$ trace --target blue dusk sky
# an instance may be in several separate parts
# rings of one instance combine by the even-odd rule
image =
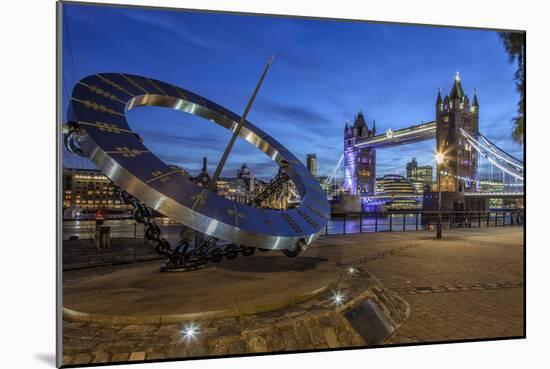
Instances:
[[[362,109],[370,128],[374,119],[379,134],[390,128],[394,130],[434,119],[437,91],[440,87],[443,95],[448,94],[458,70],[465,93],[471,96],[476,88],[480,107],[480,131],[499,146],[518,158],[523,159],[523,148],[511,140],[512,121],[519,98],[513,79],[516,65],[510,62],[497,32],[491,31],[361,22],[205,13],[182,11],[105,7],[65,4],[63,21],[63,101],[65,107],[75,82],[88,75],[105,72],[118,72],[142,75],[174,84],[197,93],[241,115],[269,57],[274,53],[275,59],[253,106],[248,119],[279,141],[304,162],[308,153],[316,153],[318,160],[318,173],[323,176],[333,168],[343,150],[343,130],[346,120],[352,122],[358,111]],[[203,155],[208,157],[210,173],[219,159],[230,136],[229,132],[211,122],[183,113],[162,108],[146,107],[127,112],[129,123],[143,138],[147,146],[167,163],[179,165],[195,174],[200,170]],[[405,164],[415,156],[420,165],[433,165],[435,139],[402,147],[379,150],[377,154],[377,174],[405,174]],[[245,162],[258,178],[268,179],[276,173],[276,166],[265,154],[239,138],[222,174],[234,176],[237,168]],[[64,163],[74,162],[66,151]]]

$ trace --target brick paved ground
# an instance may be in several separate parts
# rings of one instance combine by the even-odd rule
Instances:
[[[406,343],[471,339],[521,336],[523,332],[523,288],[514,288],[491,290],[479,290],[439,293],[408,295],[402,295],[411,304],[411,315],[388,343]]]
[[[365,235],[334,236],[330,239],[325,238],[320,241],[321,246],[315,251],[317,255],[347,263],[353,263],[366,269],[381,280],[383,284],[399,293],[411,306],[411,315],[388,343],[403,343],[522,336],[524,327],[523,274],[523,230],[517,227],[503,227],[478,230],[471,229],[446,231],[442,241],[433,240],[433,235],[424,232],[403,234]],[[346,245],[346,252],[327,246],[334,243]]]
[[[107,249],[99,250],[92,239],[63,240],[63,271],[83,269],[93,267],[97,267],[135,263],[152,260],[162,260],[162,257],[159,256],[150,245],[147,245],[143,239],[128,238],[115,238],[111,240],[111,247]]]
[[[385,286],[399,293],[410,305],[410,316],[387,344],[517,336],[523,335],[523,231],[518,226],[475,230],[455,230],[445,232],[443,241],[434,241],[432,233],[422,232],[371,234],[322,237],[315,246],[307,250],[302,257],[313,257],[338,265],[354,265],[375,275]],[[271,334],[257,330],[243,330],[243,326],[250,327],[255,325],[246,316],[212,321],[201,321],[201,340],[182,341],[183,324],[145,325],[106,325],[64,319],[64,332],[65,364],[74,364],[90,362],[138,360],[251,352],[271,351],[360,345],[361,340],[336,319],[318,317],[307,326],[294,320],[292,325],[270,325]],[[273,313],[273,320],[279,314],[290,314],[288,318],[301,312],[288,310]],[[270,257],[270,253],[254,257]],[[269,322],[270,314],[263,317]]]

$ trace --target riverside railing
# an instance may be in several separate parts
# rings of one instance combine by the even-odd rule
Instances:
[[[325,235],[338,234],[351,234],[355,233],[409,231],[434,230],[437,223],[438,211],[410,211],[363,212],[332,213],[330,219],[325,228]],[[512,225],[522,225],[524,221],[524,209],[514,209],[512,210],[468,211],[442,211],[442,225],[444,229],[461,228],[475,228]]]
[[[333,213],[324,231],[325,235],[377,232],[393,232],[434,230],[437,222],[437,211],[412,211],[370,212]],[[520,225],[524,223],[524,210],[493,210],[489,211],[442,211],[442,227],[448,229],[455,228],[473,228],[514,225]],[[138,223],[132,218],[119,218],[115,219],[104,219],[103,224],[111,227],[110,232],[111,238],[143,238],[143,225]],[[63,223],[63,238],[94,239],[96,220],[87,220],[65,219]],[[166,218],[157,218],[157,223],[161,229],[162,235],[171,241],[178,242],[182,225]]]

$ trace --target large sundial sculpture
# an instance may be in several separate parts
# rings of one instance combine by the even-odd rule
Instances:
[[[242,117],[211,101],[190,91],[155,79],[134,75],[115,73],[102,73],[85,77],[74,86],[68,110],[68,122],[65,128],[65,144],[70,151],[89,158],[110,180],[123,190],[121,196],[126,203],[133,205],[135,219],[145,225],[145,237],[154,242],[155,249],[167,258],[166,270],[188,270],[197,268],[211,261],[216,262],[225,257],[231,259],[239,254],[250,255],[256,250],[281,250],[288,256],[295,256],[313,242],[324,229],[330,216],[330,206],[320,184],[294,155],[268,134],[245,119],[270,64],[268,64]],[[126,111],[143,106],[165,107],[189,113],[215,123],[231,131],[233,135],[212,179],[213,186],[202,186],[166,164],[151,152],[128,124],[125,115]],[[301,201],[297,207],[287,210],[268,209],[229,200],[215,193],[215,182],[237,136],[241,137],[262,151],[280,166],[279,183],[291,179],[298,191]],[[194,244],[184,237],[177,246],[172,246],[161,235],[159,227],[155,224],[151,209],[184,225],[188,230],[182,234],[196,233]]]

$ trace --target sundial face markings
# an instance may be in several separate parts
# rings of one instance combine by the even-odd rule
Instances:
[[[233,208],[234,209],[233,212],[234,220],[236,228],[237,227],[239,227],[239,222],[238,211],[236,206],[234,203]]]
[[[145,93],[148,94],[150,94],[150,92],[148,91],[143,87],[133,80],[128,76],[124,74],[119,74],[135,87],[139,89]]]
[[[297,210],[299,215],[309,224],[314,228],[316,228],[318,227],[318,223],[316,222],[304,212],[298,209]]]
[[[270,228],[273,234],[276,234],[275,229],[273,227],[272,223],[270,221],[262,208],[259,208],[260,212],[264,218],[264,223],[268,225]]]
[[[101,131],[105,131],[105,132],[118,134],[119,133],[128,133],[135,134],[133,131],[120,128],[118,128],[115,124],[104,122],[100,122],[98,121],[95,123],[80,121],[78,121],[79,124],[88,126],[92,126],[97,128]]]
[[[281,213],[282,216],[295,232],[299,234],[302,233],[302,229],[301,228],[288,213],[284,212]]]
[[[125,115],[121,113],[107,107],[103,105],[90,100],[82,100],[72,97],[71,96],[71,100],[78,102],[82,104],[89,109],[103,112],[121,116]]]
[[[95,74],[100,78],[107,84],[127,94],[132,97],[136,96],[135,95],[131,93],[123,87],[116,83],[117,82],[112,81],[105,77],[100,75],[101,74]]]
[[[236,226],[238,227],[239,222],[239,218],[245,218],[245,216],[243,213],[239,212],[237,207],[235,203],[233,206],[233,209],[228,209],[227,212],[229,215],[234,216]]]
[[[208,105],[202,96],[198,96],[202,106],[208,108]]]
[[[168,181],[170,179],[169,176],[172,176],[170,175],[180,172],[176,170],[165,173],[159,170],[152,172],[153,178],[150,179],[145,182],[146,183],[148,184],[157,180],[159,180],[162,182]]]
[[[105,151],[106,154],[120,154],[125,157],[132,158],[139,156],[144,153],[150,153],[150,151],[149,150],[145,150],[131,149],[125,146],[121,147],[117,147],[116,149],[118,150],[114,151]]]
[[[310,209],[313,213],[317,215],[319,218],[329,220],[329,217],[325,216],[320,210],[314,207],[309,204],[307,204],[306,207]]]
[[[164,90],[160,88],[161,87],[152,80],[148,78],[147,77],[147,81],[155,88],[160,91],[163,95],[168,96]]]
[[[197,195],[192,195],[191,198],[194,202],[192,206],[192,209],[195,210],[195,208],[199,205],[203,206],[206,202],[206,199],[208,192],[206,189],[204,189]]]
[[[125,105],[125,102],[121,100],[115,95],[105,90],[94,85],[88,85],[80,81],[80,82],[77,83],[79,84],[86,87],[91,91],[112,101],[116,101]]]
[[[175,89],[178,93],[182,99],[188,101],[187,98],[182,89],[178,88],[175,88]]]

